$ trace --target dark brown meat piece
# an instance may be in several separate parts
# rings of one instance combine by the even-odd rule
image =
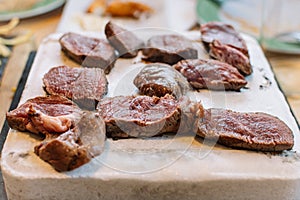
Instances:
[[[101,117],[103,117],[106,124],[107,134],[108,137],[118,138],[137,137],[149,137],[159,135],[170,132],[170,133],[185,132],[194,129],[195,119],[202,116],[202,105],[196,102],[192,102],[188,100],[177,101],[172,95],[166,95],[165,97],[159,98],[157,97],[141,96],[136,97],[132,96],[121,96],[103,99],[98,105],[97,109]],[[181,109],[181,105],[186,107]],[[181,124],[181,118],[183,119]]]
[[[177,71],[170,66],[166,64],[158,63],[149,64],[144,67],[135,78],[134,81],[135,86],[139,89],[140,93],[144,95],[162,97],[166,95],[166,94],[170,94],[178,98],[184,95],[187,91],[191,89],[190,85],[187,81],[185,77],[184,77]]]
[[[170,64],[174,64],[181,60],[188,59],[193,59],[198,58],[198,51],[193,46],[193,42],[182,36],[176,35],[158,35],[150,38],[147,43],[146,48],[143,49],[144,60],[152,62],[160,62]]]
[[[219,143],[229,147],[240,148],[252,150],[267,151],[280,151],[292,149],[294,142],[294,137],[292,132],[286,124],[278,118],[265,113],[258,112],[254,113],[242,113],[224,109],[209,109],[205,111],[204,119],[203,117],[198,124],[198,136],[218,139]]]
[[[98,68],[74,68],[66,66],[59,66],[51,69],[44,75],[43,80],[46,92],[53,95],[60,95],[71,99],[77,103],[82,107],[89,109],[94,109],[98,102],[107,92],[108,83],[105,75],[103,70]]]
[[[62,50],[65,54],[76,62],[80,64],[85,67],[100,68],[104,70],[107,75],[113,66],[116,59],[116,55],[115,54],[114,49],[106,40],[89,37],[74,33],[65,33],[59,40],[60,45]]]
[[[121,58],[132,58],[136,56],[137,56],[138,50],[144,47],[144,42],[138,38],[135,34],[111,22],[108,22],[105,27],[105,34],[107,38],[110,43],[118,52]]]
[[[90,161],[91,157],[86,149],[81,147],[82,146],[78,144],[79,140],[79,132],[73,129],[60,135],[55,138],[47,139],[45,140],[34,148],[34,152],[43,160],[48,163],[58,171],[68,171],[76,168]]]
[[[105,124],[102,118],[99,117],[99,115],[91,112],[84,112],[82,117],[79,121],[74,128],[56,137],[50,137],[45,140],[40,144],[36,146],[34,150],[37,155],[43,160],[47,162],[53,166],[57,171],[67,171],[72,170],[79,167],[88,162],[94,157],[100,155],[103,150],[104,146],[105,138]]]
[[[210,50],[209,52],[210,56],[218,60],[229,64],[238,69],[241,74],[245,75],[249,75],[252,73],[252,69],[249,58],[240,51],[228,45],[224,45],[219,42],[220,41],[214,40],[210,45]]]
[[[122,137],[126,138],[131,136],[132,137],[149,137],[157,135],[168,132],[173,132],[178,129],[178,122],[180,119],[180,113],[178,109],[178,105],[175,99],[171,96],[167,96],[162,98],[145,96],[140,96],[136,97],[132,96],[116,96],[118,97],[106,98],[104,99],[98,104],[97,109],[105,121],[106,125],[107,135],[109,137]]]
[[[38,134],[38,133],[47,134],[59,134],[65,132],[74,126],[80,117],[82,111],[78,107],[78,106],[71,101],[63,97],[55,95],[45,97],[37,97],[28,100],[23,104],[17,108],[9,112],[7,112],[6,117],[8,123],[11,128],[21,131],[27,131]]]
[[[179,62],[172,67],[179,71],[182,75],[186,77],[190,84],[196,89],[207,88],[211,90],[239,90],[247,84],[247,82],[243,76],[239,73],[237,69],[228,64],[218,61],[210,59],[192,59],[188,60],[184,60]]]
[[[248,49],[245,41],[244,40],[234,28],[230,25],[223,22],[209,22],[200,26],[201,38],[204,43],[209,44],[213,42],[214,40],[218,40],[221,44],[230,46],[240,51],[248,57],[249,57]]]
[[[105,125],[103,120],[97,113],[87,112],[83,113],[73,102],[63,97],[55,95],[45,97],[37,97],[29,100],[16,109],[7,113],[7,120],[10,127],[22,131],[29,131],[33,133],[43,133],[46,139],[40,144],[35,147],[35,152],[40,158],[49,163],[58,171],[65,171],[74,169],[90,161],[90,159],[100,154],[102,151],[104,145],[105,135]]]

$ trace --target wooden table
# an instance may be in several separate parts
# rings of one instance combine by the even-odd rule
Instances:
[[[300,119],[300,65],[300,55],[288,55],[275,53],[265,52],[266,56],[271,64],[280,86],[285,94],[295,116],[299,123]]]
[[[31,30],[34,34],[32,41],[21,45],[15,46],[5,70],[0,88],[0,128],[5,120],[5,114],[9,108],[16,87],[21,76],[30,51],[35,50],[41,42],[42,39],[49,34],[55,32],[57,26],[60,20],[63,7],[42,16],[29,19],[22,20],[20,25],[17,28],[21,30]],[[300,55],[287,55],[270,53],[266,52],[266,55],[272,65],[280,85],[285,93],[293,111],[297,119],[300,120]]]

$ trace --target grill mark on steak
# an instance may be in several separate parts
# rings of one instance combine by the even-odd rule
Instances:
[[[116,56],[114,50],[106,40],[95,38],[89,37],[74,33],[69,32],[63,35],[59,40],[60,45],[62,50],[65,54],[67,56],[79,64],[85,67],[93,67],[100,68],[104,70],[107,75],[114,65],[115,59],[116,61]]]
[[[56,95],[53,95],[45,97],[37,97],[28,100],[17,108],[11,111],[6,113],[6,118],[8,123],[11,128],[21,131],[28,131],[36,134],[40,133],[44,134],[58,134],[64,132],[64,131],[73,127],[78,119],[79,119],[82,112],[78,107],[78,106],[71,101],[63,97]]]
[[[177,101],[173,96],[167,94],[166,96],[160,98],[156,97],[142,96],[121,96],[106,98],[99,102],[97,109],[99,113],[103,118],[106,124],[107,137],[117,138],[138,137],[148,137],[157,136],[166,133],[186,132],[194,129],[194,126],[197,116],[201,116],[202,111],[202,107],[201,103],[193,102],[186,100]],[[185,105],[185,109],[181,109],[181,105]]]
[[[144,47],[144,42],[137,37],[136,35],[129,31],[125,29],[110,21],[106,24],[105,29],[105,33],[106,37],[110,43],[118,52],[121,58],[132,58],[137,56],[138,50]]]
[[[241,74],[245,75],[249,75],[252,73],[252,69],[249,58],[240,51],[228,45],[221,44],[218,40],[214,40],[209,46],[210,46],[210,50],[209,52],[210,56],[218,60],[229,64],[238,69]]]
[[[243,76],[239,73],[237,69],[226,63],[221,62],[216,60],[208,59],[191,59],[187,60],[183,60],[172,66],[182,74],[182,75],[186,77],[188,81],[194,88],[199,89],[206,88],[212,90],[234,90],[238,91],[248,83]]]
[[[74,68],[66,66],[59,66],[51,69],[45,74],[43,78],[44,88],[48,94],[51,94],[64,96],[74,101],[81,107],[89,109],[95,109],[97,103],[107,92],[108,87],[108,83],[105,75],[103,70],[98,68]]]
[[[230,25],[223,22],[209,22],[200,26],[201,38],[203,42],[203,43],[207,45],[211,43],[215,40],[218,40],[221,44],[230,46],[240,51],[245,55],[249,57],[248,49],[245,41],[240,35],[234,28],[234,27]]]
[[[146,46],[147,47],[142,50],[144,57],[143,59],[147,61],[154,62],[159,62],[166,63],[171,65],[176,63],[181,60],[186,59],[193,59],[198,58],[198,51],[193,46],[193,42],[182,36],[176,35],[158,35],[150,38],[147,42]]]
[[[199,121],[197,134],[202,137],[214,138],[218,138],[218,143],[222,144],[229,147],[263,151],[280,151],[293,149],[294,141],[294,137],[290,128],[282,121],[276,117],[268,114],[259,112],[251,113],[244,113],[223,109],[212,108],[205,110],[205,116]]]
[[[88,162],[93,158],[101,154],[103,150],[104,146],[105,138],[105,125],[103,120],[98,114],[91,112],[84,112],[81,118],[74,128],[69,130],[62,134],[56,137],[51,136],[38,145],[34,147],[34,152],[43,160],[51,165],[58,171],[67,171],[72,170],[79,167]]]
[[[184,95],[191,89],[190,85],[184,77],[177,71],[170,66],[166,64],[158,63],[149,64],[144,67],[137,75],[134,80],[134,85],[139,89],[140,93],[144,95],[162,97],[166,95],[166,94],[170,94],[178,98]]]

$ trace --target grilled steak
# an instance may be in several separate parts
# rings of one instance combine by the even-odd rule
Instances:
[[[158,35],[150,38],[147,43],[146,48],[143,49],[144,60],[152,62],[160,62],[170,64],[174,64],[181,60],[186,59],[194,59],[198,57],[198,54],[197,49],[194,48],[193,45],[192,41],[191,41],[186,38],[182,36],[176,35]]]
[[[45,97],[37,97],[28,100],[23,104],[17,108],[9,112],[7,112],[6,117],[8,123],[11,128],[21,131],[27,131],[38,134],[38,133],[47,134],[59,134],[65,132],[74,126],[80,117],[82,111],[71,101],[63,97],[55,95]]]
[[[239,34],[231,25],[221,22],[209,22],[205,24],[202,24],[200,28],[201,36],[202,41],[206,44],[211,44],[214,40],[218,40],[221,44],[230,46],[240,51],[248,57],[249,57],[248,50],[246,44],[244,40]]]
[[[64,96],[71,99],[77,103],[82,107],[90,109],[95,109],[96,103],[107,93],[107,89],[108,83],[105,75],[103,70],[98,68],[74,68],[66,66],[59,66],[51,69],[44,75],[43,80],[46,92],[50,94],[59,95]]]
[[[265,113],[242,113],[224,109],[207,109],[204,116],[198,125],[198,134],[202,137],[207,137],[218,138],[219,143],[230,147],[264,151],[279,151],[288,150],[292,148],[294,144],[293,133],[285,123],[278,118]]]
[[[192,59],[188,60],[183,60],[174,65],[173,67],[186,77],[190,84],[196,89],[207,88],[211,90],[239,90],[247,84],[247,82],[243,76],[239,73],[237,69],[228,64],[218,61],[210,59]]]
[[[136,56],[137,56],[138,50],[142,48],[144,46],[144,42],[137,37],[136,35],[129,31],[111,22],[108,22],[105,27],[105,34],[107,38],[110,43],[118,52],[121,58],[132,58]]]
[[[218,40],[214,40],[210,45],[210,50],[209,52],[210,56],[218,60],[229,64],[238,69],[241,74],[245,75],[249,75],[252,73],[252,69],[249,58],[246,56],[240,51],[228,45],[221,44]]]
[[[103,99],[98,105],[97,107],[99,114],[103,117],[106,124],[107,136],[115,138],[140,137],[149,137],[163,134],[168,132],[172,133],[176,133],[179,131],[184,132],[195,128],[191,125],[195,124],[195,119],[199,116],[201,116],[202,110],[202,104],[195,102],[190,102],[189,100],[181,101],[177,101],[172,95],[166,95],[165,97],[159,98],[157,97],[141,96],[136,97],[132,96],[120,96]],[[182,104],[186,107],[183,109],[179,108]],[[181,115],[184,120],[181,123]],[[189,120],[185,119],[189,118]]]
[[[59,40],[60,45],[62,50],[65,54],[76,62],[80,64],[85,67],[93,67],[100,68],[104,70],[107,75],[113,66],[116,59],[114,48],[110,46],[108,42],[102,39],[93,38],[74,33],[65,33]]]
[[[190,89],[190,85],[184,77],[177,71],[170,66],[166,64],[158,63],[153,64],[149,64],[144,67],[135,78],[134,81],[135,86],[139,89],[140,93],[144,95],[162,97],[166,95],[166,94],[170,94],[178,98],[182,96]]]
[[[84,112],[79,122],[75,126],[75,128],[71,129],[64,133],[58,136],[49,137],[41,143],[35,147],[34,151],[41,159],[47,162],[53,166],[57,171],[65,171],[72,170],[83,165],[88,162],[94,157],[100,155],[103,149],[105,140],[105,124],[102,118],[100,118],[97,114],[90,112]]]

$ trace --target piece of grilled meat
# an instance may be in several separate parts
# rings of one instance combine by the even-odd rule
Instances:
[[[204,117],[199,121],[197,134],[202,137],[217,139],[218,143],[230,147],[262,151],[280,151],[293,149],[294,141],[294,137],[292,132],[288,126],[283,121],[276,117],[262,112],[254,112],[244,113],[223,109],[212,108],[204,111]]]
[[[210,90],[234,90],[238,91],[247,84],[247,82],[244,77],[239,73],[237,69],[230,65],[216,60],[208,59],[191,59],[187,60],[183,60],[172,66],[182,74],[182,75],[186,77],[188,81],[194,88],[199,89],[206,88]]]
[[[145,48],[143,50],[144,60],[152,62],[159,62],[166,63],[171,65],[176,63],[181,60],[186,59],[193,59],[198,58],[198,53],[197,49],[193,47],[193,42],[182,36],[178,35],[155,35],[157,36],[152,36],[148,41]]]
[[[116,57],[114,49],[106,40],[84,36],[80,34],[70,32],[62,35],[59,41],[61,48],[65,55],[84,67],[100,68],[104,70],[107,75],[113,67],[116,59]]]
[[[166,96],[159,98],[160,97],[138,96],[120,96],[105,98],[98,104],[97,109],[99,113],[103,118],[106,124],[107,136],[115,138],[140,137],[150,137],[160,135],[164,133],[172,133],[194,131],[197,119],[203,116],[203,109],[201,103],[191,101],[185,98],[177,100],[172,96],[167,94]]]
[[[229,64],[238,69],[241,74],[246,75],[250,75],[252,72],[252,66],[251,66],[249,58],[240,51],[228,45],[221,44],[218,40],[214,40],[209,46],[210,48],[209,53],[211,57],[215,58],[215,59]]]
[[[240,35],[234,28],[234,27],[230,25],[223,22],[209,22],[205,24],[201,24],[200,29],[202,42],[207,45],[211,43],[215,40],[219,41],[221,44],[230,46],[240,51],[245,55],[249,57],[248,49],[245,41]]]
[[[144,95],[162,97],[166,95],[166,94],[170,94],[176,97],[177,99],[184,95],[191,89],[190,85],[184,76],[177,71],[169,65],[160,63],[152,63],[154,64],[149,64],[144,67],[137,75],[134,80],[134,85],[139,89],[140,93]]]
[[[99,68],[77,68],[65,66],[52,67],[44,76],[43,79],[44,87],[47,93],[54,95],[60,95],[72,100],[77,103],[80,107],[85,108],[90,110],[94,110],[97,104],[107,92],[108,86],[108,82],[103,70]]]
[[[144,42],[140,39],[132,32],[125,29],[110,21],[106,24],[105,29],[105,33],[106,37],[110,43],[118,52],[120,57],[123,58],[132,58],[137,56],[138,50],[144,47]]]

